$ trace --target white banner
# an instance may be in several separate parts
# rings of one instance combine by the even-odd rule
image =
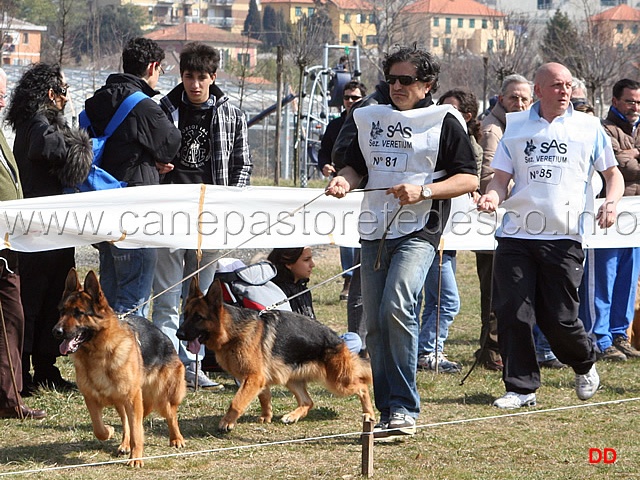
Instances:
[[[163,185],[131,188],[27,199],[3,202],[0,211],[0,231],[6,247],[21,251],[38,251],[112,241],[122,248],[159,247],[219,249],[284,247],[307,245],[323,245],[358,246],[359,235],[357,229],[362,193],[352,193],[341,199],[325,196],[322,189],[269,187],[240,188],[196,185]],[[466,196],[456,200],[444,237],[444,248],[459,250],[493,250],[496,216],[478,212]],[[640,216],[640,197],[626,197],[619,203],[617,224],[606,230],[589,228],[584,240],[585,247],[596,248],[640,246],[638,223]]]

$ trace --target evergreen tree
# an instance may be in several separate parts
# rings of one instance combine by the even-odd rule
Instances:
[[[261,24],[262,24],[259,11],[258,12],[257,1],[255,0],[250,0],[249,9],[247,16],[244,23],[244,27],[243,34],[247,35],[255,39],[259,39],[261,35]]]
[[[262,36],[263,46],[268,49],[272,48],[278,44],[278,40],[280,36],[278,29],[278,19],[275,10],[271,6],[267,5],[263,8],[262,31]]]
[[[557,10],[553,17],[547,23],[545,33],[540,46],[541,54],[545,62],[555,62],[567,64],[570,59],[575,60],[579,43],[579,36],[576,27],[570,19],[567,14]]]

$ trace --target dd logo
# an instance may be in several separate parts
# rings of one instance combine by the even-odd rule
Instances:
[[[612,448],[605,448],[602,450],[598,448],[589,448],[589,463],[594,464],[601,463],[607,464],[611,464],[615,463],[617,456],[616,450]]]

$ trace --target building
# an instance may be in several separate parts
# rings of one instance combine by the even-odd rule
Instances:
[[[377,47],[377,28],[375,24],[375,15],[373,6],[368,2],[361,0],[327,0],[326,5],[328,15],[331,20],[336,39],[339,44],[350,45],[355,41],[364,48],[372,48]]]
[[[505,26],[506,15],[487,6],[473,0],[420,0],[405,8],[403,12],[403,29],[407,39],[413,38],[429,46],[431,52],[440,57],[446,54],[455,53],[471,53],[477,55],[481,55],[505,48],[510,36]]]
[[[257,64],[257,48],[260,42],[237,33],[233,33],[210,25],[195,23],[182,23],[177,25],[159,29],[145,35],[145,37],[154,40],[165,50],[168,64],[171,68],[178,65],[177,60],[184,44],[193,41],[199,41],[218,49],[221,54],[221,69],[231,60],[239,62],[251,68]]]
[[[0,32],[2,39],[1,53],[2,57],[2,65],[27,65],[39,62],[41,49],[42,35],[48,27],[35,25],[15,18],[8,17],[4,17],[0,23]]]
[[[303,16],[310,17],[315,13],[316,7],[316,2],[313,0],[260,0],[260,5],[263,10],[265,6],[270,6],[277,13],[282,13],[285,22],[292,24],[296,24]]]
[[[168,0],[89,0],[98,6],[113,5],[134,5],[145,9],[148,13],[148,19],[149,25],[159,25],[166,26],[175,25],[183,22],[202,23],[225,29],[235,33],[241,33],[244,27],[244,22],[248,13],[250,0],[212,0],[208,1],[202,0],[172,1]]]
[[[621,50],[626,49],[637,51],[639,48],[638,42],[640,38],[640,10],[631,7],[627,5],[622,4],[594,15],[590,18],[592,26],[601,37],[610,41],[611,45]]]

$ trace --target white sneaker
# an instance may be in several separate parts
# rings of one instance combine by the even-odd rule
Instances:
[[[588,400],[595,394],[598,389],[600,382],[599,376],[596,370],[595,363],[586,374],[575,374],[575,388],[577,396],[581,400]]]
[[[419,370],[429,370],[436,371],[436,365],[439,373],[460,373],[462,369],[461,365],[459,363],[448,360],[445,354],[440,351],[437,355],[433,352],[429,352],[431,353],[419,355],[417,364]]]
[[[224,390],[224,386],[210,379],[201,368],[196,368],[196,362],[192,362],[185,368],[185,377],[188,389],[189,388],[195,389],[197,384],[198,388],[209,391],[219,391]],[[195,374],[197,369],[197,375]]]
[[[536,393],[524,394],[518,394],[514,392],[507,392],[504,396],[497,399],[493,402],[493,406],[503,409],[513,409],[520,408],[526,406],[536,406]]]

